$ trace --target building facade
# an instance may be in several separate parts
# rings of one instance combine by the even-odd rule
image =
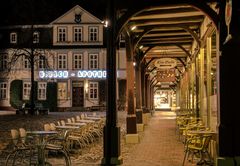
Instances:
[[[1,27],[1,48],[0,53],[1,57],[0,62],[1,71],[0,82],[0,98],[2,110],[3,109],[20,107],[24,103],[29,101],[31,88],[31,73],[33,73],[35,84],[35,93],[34,98],[35,102],[41,103],[46,107],[53,108],[50,110],[70,110],[74,109],[78,110],[82,108],[105,105],[106,87],[106,49],[105,38],[106,28],[103,21],[94,16],[84,9],[77,5],[56,19],[49,23],[38,25],[18,25]],[[117,50],[117,72],[118,85],[117,99],[124,97],[126,76],[126,55],[124,47]],[[31,65],[34,64],[34,72],[31,72]]]

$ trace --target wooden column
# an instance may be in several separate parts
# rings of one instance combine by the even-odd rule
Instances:
[[[141,80],[141,67],[139,62],[137,58],[137,63],[136,63],[137,65],[135,67],[135,74],[136,78],[135,76],[136,93],[136,112],[137,124],[141,124],[143,123],[142,114],[142,95]],[[138,130],[140,130],[139,128],[138,126]]]
[[[226,1],[221,1],[220,6],[220,28],[219,26],[220,34],[220,67],[220,75],[219,79],[220,83],[220,98],[218,98],[219,104],[218,110],[220,110],[219,117],[219,140],[218,144],[219,154],[218,166],[226,165],[231,166],[240,165],[240,155],[240,123],[239,119],[240,115],[239,106],[239,97],[235,97],[240,94],[240,88],[238,76],[239,66],[239,62],[238,58],[240,45],[240,22],[239,18],[240,14],[240,0],[232,0],[232,15],[230,24],[229,29],[226,25],[225,19],[225,5]],[[226,41],[228,34],[231,34],[232,38],[230,40]]]
[[[109,26],[107,29],[107,105],[106,120],[106,124],[104,128],[104,152],[102,161],[102,165],[117,165],[122,164],[123,161],[122,161],[120,145],[120,127],[117,126],[117,121],[116,98],[116,42],[117,44],[116,38],[116,34],[117,32],[115,31],[116,27],[116,0],[108,0],[107,3],[107,8],[106,12],[109,22]]]
[[[132,43],[130,37],[127,37],[125,41],[126,41],[126,46],[127,62],[126,66],[127,78],[127,106],[128,104],[127,110],[128,114],[127,115],[127,134],[135,134],[137,133],[136,122],[136,113],[135,115],[136,109],[134,99],[135,95],[134,88],[134,84],[135,80],[134,71],[135,70],[133,64],[133,52]]]

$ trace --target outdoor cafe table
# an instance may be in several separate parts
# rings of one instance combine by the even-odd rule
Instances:
[[[85,117],[85,119],[90,120],[92,120],[97,121],[103,119],[99,117]]]
[[[69,130],[79,129],[79,126],[56,126],[55,125],[56,129],[61,130],[64,132],[62,133],[64,138],[65,138]]]
[[[86,123],[92,123],[96,122],[92,120],[82,119],[80,120],[76,120],[77,122]]]
[[[66,125],[75,126],[80,126],[78,127],[84,126],[87,124],[85,123],[66,123]]]
[[[191,134],[203,135],[208,134],[212,134],[212,135],[217,133],[215,131],[205,130],[191,130],[187,132]]]
[[[43,139],[47,136],[52,135],[59,133],[56,131],[27,131],[28,136],[29,135],[36,136],[38,139],[37,147],[38,153],[38,165],[40,166],[44,166],[45,164],[45,157],[44,150],[46,143],[45,139]]]

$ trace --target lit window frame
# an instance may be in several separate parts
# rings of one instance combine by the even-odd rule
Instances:
[[[89,62],[88,66],[89,64],[89,69],[93,69],[94,70],[99,68],[99,54],[97,53],[89,53]]]
[[[11,32],[10,35],[10,43],[15,44],[17,43],[17,33],[15,32]]]
[[[83,54],[81,53],[74,53],[73,56],[73,69],[83,69]]]
[[[23,56],[23,68],[26,69],[30,69],[31,67],[31,65],[27,56]]]
[[[31,82],[23,82],[23,94],[22,92],[23,95],[22,96],[23,100],[29,100],[30,99],[31,87]]]
[[[38,65],[39,69],[45,69],[47,65],[47,60],[45,56],[46,55],[40,55],[39,58]]]
[[[6,100],[7,98],[7,92],[8,88],[7,90],[8,86],[7,82],[0,82],[0,100]]]
[[[83,42],[83,27],[81,26],[76,26],[74,27],[73,28],[73,41],[76,42]]]
[[[47,83],[45,82],[38,82],[38,100],[46,100],[47,96]]]
[[[7,69],[8,67],[8,54],[6,53],[1,53],[0,56],[0,71],[3,71]]]
[[[40,32],[36,31],[34,32],[33,33],[33,43],[35,44],[39,43],[40,39]]]
[[[58,69],[67,69],[67,54],[58,54]]]
[[[57,41],[60,42],[67,42],[67,27],[58,27],[57,30]]]
[[[99,27],[97,26],[89,26],[89,34],[88,38],[89,42],[98,42],[99,40]]]
[[[89,96],[88,96],[90,100],[98,100],[99,96],[98,98],[99,94],[98,96],[99,90],[99,83],[97,82],[89,82]]]

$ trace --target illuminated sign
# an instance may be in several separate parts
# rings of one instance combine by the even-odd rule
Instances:
[[[173,68],[177,65],[177,61],[175,59],[169,58],[162,58],[157,60],[156,60],[154,64],[157,68],[162,69],[168,69]]]
[[[100,70],[88,70],[72,71],[65,71],[67,70],[62,71],[58,71],[54,70],[55,71],[39,71],[39,78],[46,79],[53,78],[60,79],[64,79],[72,77],[83,78],[100,78],[98,79],[106,78],[106,71]]]

